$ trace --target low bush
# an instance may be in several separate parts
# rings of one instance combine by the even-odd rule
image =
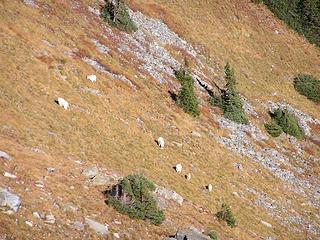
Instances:
[[[314,77],[311,75],[303,74],[301,74],[294,78],[294,87],[300,94],[305,96],[309,99],[316,102],[320,102],[320,80],[318,80]]]
[[[179,106],[184,109],[185,112],[194,117],[200,116],[200,112],[198,108],[198,103],[199,105],[194,89],[194,80],[190,73],[190,72],[187,66],[183,67],[174,73],[176,77],[180,82],[182,86],[179,92],[176,97],[176,101],[178,105]]]
[[[137,29],[137,27],[133,20],[130,17],[127,6],[124,0],[105,0],[106,3],[102,10],[102,18],[111,25],[116,27],[127,32],[135,32]]]
[[[236,86],[236,80],[234,75],[234,71],[231,68],[229,64],[228,63],[225,67],[225,79],[227,83],[226,86],[226,90],[222,90],[221,95],[222,96],[213,96],[211,100],[211,103],[216,106],[218,106],[223,110],[224,114],[225,117],[235,122],[242,124],[248,124],[249,122],[247,118],[246,117],[245,112],[243,106],[243,101],[240,96],[236,89],[235,84]]]
[[[280,128],[281,126],[282,131],[288,134],[297,138],[297,139],[301,139],[304,137],[304,133],[301,127],[300,126],[298,121],[294,115],[290,113],[286,110],[283,110],[279,108],[272,113],[270,113],[270,115],[272,119],[272,123],[267,126],[271,129],[273,126],[274,130],[274,135],[276,136],[277,131],[279,131],[276,126],[277,124]]]
[[[221,207],[221,209],[216,215],[218,219],[218,220],[226,222],[228,226],[232,228],[236,226],[236,222],[232,212],[230,206],[224,203],[223,203]]]
[[[267,132],[273,137],[279,137],[283,131],[281,127],[282,126],[279,126],[276,122],[272,120],[270,123],[267,123],[264,125]]]
[[[124,178],[118,185],[114,186],[112,190],[105,192],[108,197],[107,204],[113,206],[118,212],[129,215],[129,217],[138,219],[147,220],[156,225],[160,224],[165,220],[165,216],[162,210],[158,209],[157,203],[151,193],[155,190],[155,185],[145,177],[141,175],[130,175]]]

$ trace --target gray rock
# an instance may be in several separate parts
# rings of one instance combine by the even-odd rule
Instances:
[[[56,171],[56,169],[51,167],[50,167],[48,168],[47,169],[48,173],[52,173]]]
[[[41,219],[41,217],[39,213],[37,212],[33,212],[32,216],[33,214],[33,217],[40,219]]]
[[[56,220],[53,214],[51,213],[49,214],[47,214],[45,218],[45,221],[43,222],[50,224],[54,224]]]
[[[38,8],[38,5],[36,4],[34,0],[23,0],[23,3],[31,7]]]
[[[12,157],[8,154],[6,152],[0,151],[0,158],[4,158],[4,159],[9,161],[12,160]]]
[[[73,204],[71,203],[69,203],[64,206],[64,211],[69,212],[74,212],[78,211],[79,208]]]
[[[207,236],[201,233],[198,229],[192,228],[188,229],[179,230],[176,234],[176,237],[175,235],[176,240],[210,240],[210,237]]]
[[[85,218],[85,223],[89,225],[89,227],[95,231],[97,233],[102,235],[106,235],[110,232],[109,231],[107,226],[97,222],[88,218]]]
[[[94,178],[99,172],[98,168],[96,167],[89,167],[91,168],[87,168],[84,170],[82,172],[83,175],[88,178]]]
[[[269,228],[272,228],[272,225],[269,223],[262,220],[261,219],[261,223],[265,226]]]
[[[157,187],[155,191],[155,194],[168,200],[172,200],[176,202],[180,205],[182,205],[183,201],[184,201],[183,197],[174,191],[158,186]]]
[[[108,185],[112,185],[116,183],[118,179],[115,176],[111,175],[107,175],[102,173],[98,173],[95,177],[94,176],[90,182],[91,185],[95,186]]]
[[[200,133],[196,131],[192,131],[192,133],[191,133],[193,137],[196,137],[200,138],[201,136],[201,134]]]
[[[9,210],[9,213],[16,212],[17,212],[21,205],[21,201],[20,197],[15,194],[4,188],[0,188],[0,209],[2,209],[5,211]]]
[[[84,230],[84,224],[83,223],[79,221],[75,221],[73,225],[73,227],[75,230],[82,231]]]

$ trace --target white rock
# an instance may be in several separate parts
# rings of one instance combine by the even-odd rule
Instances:
[[[4,159],[9,161],[12,160],[12,157],[8,154],[6,152],[0,151],[0,158],[4,158]]]
[[[69,104],[66,100],[62,98],[58,98],[57,102],[58,102],[59,105],[65,109],[68,109],[69,105]]]
[[[43,222],[50,224],[54,224],[56,220],[53,214],[51,213],[49,214],[47,214],[45,218],[45,221]]]
[[[269,223],[262,220],[261,219],[261,223],[265,226],[269,228],[272,228],[272,225]]]
[[[120,237],[119,233],[113,233],[113,235],[116,239],[120,239]]]
[[[193,137],[199,137],[200,139],[201,135],[200,133],[196,131],[192,131],[192,133],[191,133]]]
[[[25,221],[26,225],[30,226],[28,227],[33,227],[33,222],[31,221]]]
[[[16,175],[6,172],[2,175],[4,175],[6,177],[14,179],[18,178],[17,177]]]
[[[88,218],[85,218],[86,225],[87,224],[88,224],[90,228],[94,230],[97,233],[103,235],[107,235],[109,233],[108,228],[107,226],[97,222]]]
[[[87,80],[88,80],[92,82],[96,82],[97,80],[97,79],[96,75],[89,75],[88,77],[87,75]]]
[[[37,212],[33,212],[32,216],[33,214],[33,217],[40,219],[41,219],[40,214]]]

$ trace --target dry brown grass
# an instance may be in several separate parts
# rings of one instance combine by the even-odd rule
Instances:
[[[16,173],[19,177],[18,183],[0,176],[1,185],[8,185],[23,197],[23,207],[18,215],[19,221],[15,224],[15,217],[0,215],[0,233],[6,231],[21,239],[61,239],[70,236],[81,238],[81,234],[74,231],[60,219],[78,220],[87,215],[97,215],[95,219],[109,224],[112,230],[121,232],[129,228],[136,229],[128,239],[159,239],[176,231],[172,225],[179,227],[197,226],[203,228],[215,229],[223,239],[258,239],[270,235],[276,235],[280,239],[301,239],[302,235],[291,232],[269,216],[264,209],[250,204],[250,200],[236,197],[232,192],[244,192],[247,186],[266,192],[275,199],[287,194],[286,198],[298,203],[304,201],[298,195],[287,191],[281,182],[265,170],[255,173],[260,166],[228,151],[208,136],[209,130],[221,136],[228,135],[211,119],[209,108],[203,107],[204,114],[198,119],[191,118],[175,105],[167,93],[167,87],[152,80],[135,79],[134,65],[129,65],[125,59],[119,59],[115,52],[109,57],[102,56],[89,43],[90,38],[95,37],[106,43],[110,42],[99,37],[103,31],[102,23],[88,14],[85,7],[95,1],[80,1],[80,10],[69,11],[72,1],[48,1],[48,9],[40,11],[30,8],[16,0],[0,2],[0,107],[1,111],[0,126],[0,149],[13,155],[14,161],[1,166],[1,172],[8,171],[17,165]],[[319,50],[308,44],[272,17],[264,8],[251,4],[247,1],[190,1],[132,0],[129,5],[153,17],[161,18],[174,30],[197,46],[201,46],[211,58],[210,62],[223,66],[227,60],[235,67],[241,93],[251,100],[284,100],[319,118],[320,112],[314,111],[315,105],[296,93],[291,85],[291,79],[299,70],[319,76]],[[105,205],[101,188],[83,188],[84,180],[80,173],[83,168],[94,164],[123,176],[135,172],[143,173],[160,185],[166,186],[176,191],[194,204],[185,204],[182,208],[174,205],[166,212],[170,222],[159,228],[137,221],[132,221]],[[135,93],[125,85],[98,73],[98,83],[92,84],[84,78],[95,71],[78,58],[84,55],[91,56],[115,72],[123,74],[138,85],[139,91]],[[42,231],[28,229],[24,221],[32,218],[32,211],[49,211],[53,212],[61,228],[46,225]],[[222,202],[230,203],[239,226],[232,230],[215,220],[213,214],[217,212]],[[70,201],[82,208],[80,212],[70,216],[52,205],[56,202],[62,206]],[[170,145],[162,152],[153,142],[160,135],[164,136],[167,142],[175,141],[183,143],[182,149]],[[194,176],[188,184],[183,177],[175,174],[172,168],[178,161]],[[79,91],[80,86],[96,87],[104,94],[101,98]],[[71,105],[71,110],[65,111],[55,104],[54,100],[62,95]],[[34,187],[34,181],[45,178],[45,191]],[[64,53],[76,48],[81,51],[73,58],[67,57]],[[207,194],[204,187],[211,182],[216,190],[211,194]],[[243,164],[245,171],[241,174],[232,165],[236,162]],[[45,167],[57,167],[57,174],[47,175]],[[193,138],[190,133],[198,128],[203,136],[198,139]],[[141,129],[135,121],[138,117],[145,122],[145,130]],[[261,225],[260,220],[270,222],[275,228],[269,229]],[[68,76],[67,82],[60,79],[57,70]],[[43,43],[43,38],[57,46],[53,49]],[[44,153],[33,153],[30,147],[39,147]],[[111,223],[114,218],[120,219],[123,224],[119,226]],[[83,167],[73,162],[80,159],[86,162]],[[209,213],[199,213],[198,207],[206,208]],[[89,233],[87,239],[98,239],[96,235]],[[284,31],[281,35],[274,34],[275,28]],[[277,97],[270,97],[274,90],[278,92]],[[275,71],[270,71],[270,65],[275,65]],[[271,146],[273,142],[265,142],[266,146]],[[305,211],[302,207],[296,211]],[[44,192],[53,194],[48,196]]]

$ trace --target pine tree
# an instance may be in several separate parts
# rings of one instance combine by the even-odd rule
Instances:
[[[225,70],[226,90],[222,90],[221,95],[220,97],[214,96],[213,97],[211,102],[215,105],[220,107],[223,111],[225,117],[235,122],[242,124],[248,124],[249,122],[246,117],[245,114],[243,106],[243,101],[240,96],[236,89],[236,81],[233,70],[230,66],[228,62],[225,67]]]

